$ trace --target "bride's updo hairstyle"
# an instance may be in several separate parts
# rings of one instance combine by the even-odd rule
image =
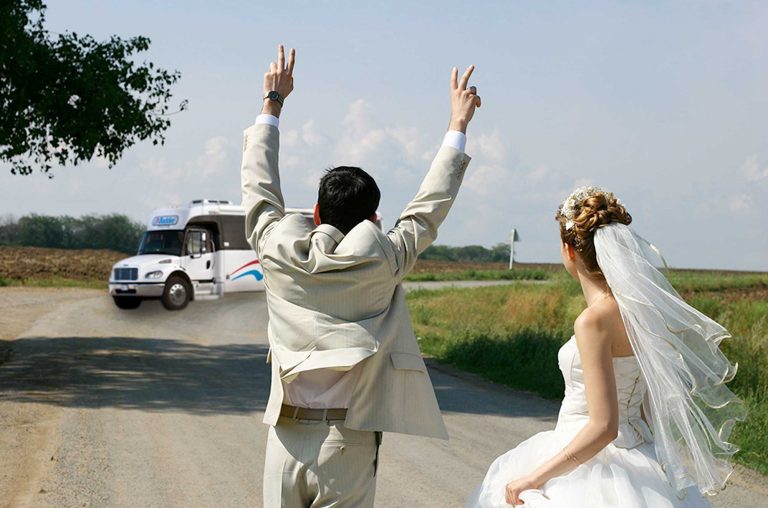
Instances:
[[[559,207],[555,218],[559,222],[561,238],[563,242],[572,246],[578,253],[588,271],[593,275],[603,275],[598,265],[593,238],[596,230],[600,227],[614,223],[629,225],[633,219],[622,203],[610,192],[597,187],[582,187],[575,190]]]

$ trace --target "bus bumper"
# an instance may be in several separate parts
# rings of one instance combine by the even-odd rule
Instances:
[[[132,296],[144,298],[151,298],[162,297],[165,285],[164,283],[144,283],[128,282],[126,283],[109,283],[109,294],[112,296]]]

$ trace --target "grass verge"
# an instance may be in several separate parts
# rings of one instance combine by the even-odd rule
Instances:
[[[409,307],[422,350],[438,359],[505,385],[534,392],[546,398],[559,399],[563,396],[563,382],[557,363],[557,350],[572,334],[573,322],[585,305],[577,282],[554,276],[550,284],[534,286],[519,284],[471,289],[423,290],[408,294]],[[739,364],[738,375],[728,386],[746,402],[749,412],[748,421],[737,424],[731,440],[742,447],[735,460],[764,474],[768,474],[768,291],[768,275],[732,275],[685,273],[673,273],[669,277],[687,301],[728,328],[733,337],[720,345],[731,361]]]
[[[0,279],[0,287],[4,286],[9,287],[13,286],[20,287],[71,287],[91,289],[106,289],[107,285],[107,281],[100,279],[74,279],[55,276],[49,276],[51,277],[22,279]]]
[[[550,278],[552,274],[548,270],[532,268],[533,269],[515,269],[511,270],[501,269],[469,269],[454,271],[410,273],[404,280],[415,282],[434,281],[480,280],[546,280]]]

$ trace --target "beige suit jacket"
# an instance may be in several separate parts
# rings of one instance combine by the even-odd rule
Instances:
[[[447,434],[430,380],[411,325],[401,281],[414,265],[418,255],[432,243],[458,192],[469,157],[452,147],[443,146],[438,153],[416,196],[402,213],[395,227],[386,234],[370,221],[363,221],[345,235],[330,225],[315,226],[312,221],[298,214],[285,214],[278,167],[279,133],[277,127],[257,123],[245,130],[241,179],[247,239],[259,257],[264,274],[269,316],[268,332],[272,370],[271,391],[264,418],[265,424],[276,425],[283,400],[282,382],[289,382],[300,372],[317,368],[347,370],[362,362],[344,425],[355,430],[388,431],[447,439]]]

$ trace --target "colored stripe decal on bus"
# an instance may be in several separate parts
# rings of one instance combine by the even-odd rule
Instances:
[[[257,281],[261,281],[263,278],[263,274],[257,270],[250,270],[250,271],[243,273],[232,279],[233,281],[249,275],[253,275],[256,279]]]
[[[232,274],[238,271],[251,265],[258,264],[259,264],[259,259],[252,261],[238,268],[230,273],[231,274]]]
[[[257,269],[253,269],[255,270],[250,270],[239,275],[231,279],[232,281],[251,275],[258,281],[261,281],[263,278],[263,274]],[[235,273],[249,266],[255,265],[259,264],[259,260],[255,260],[246,264],[231,272],[230,276]]]

